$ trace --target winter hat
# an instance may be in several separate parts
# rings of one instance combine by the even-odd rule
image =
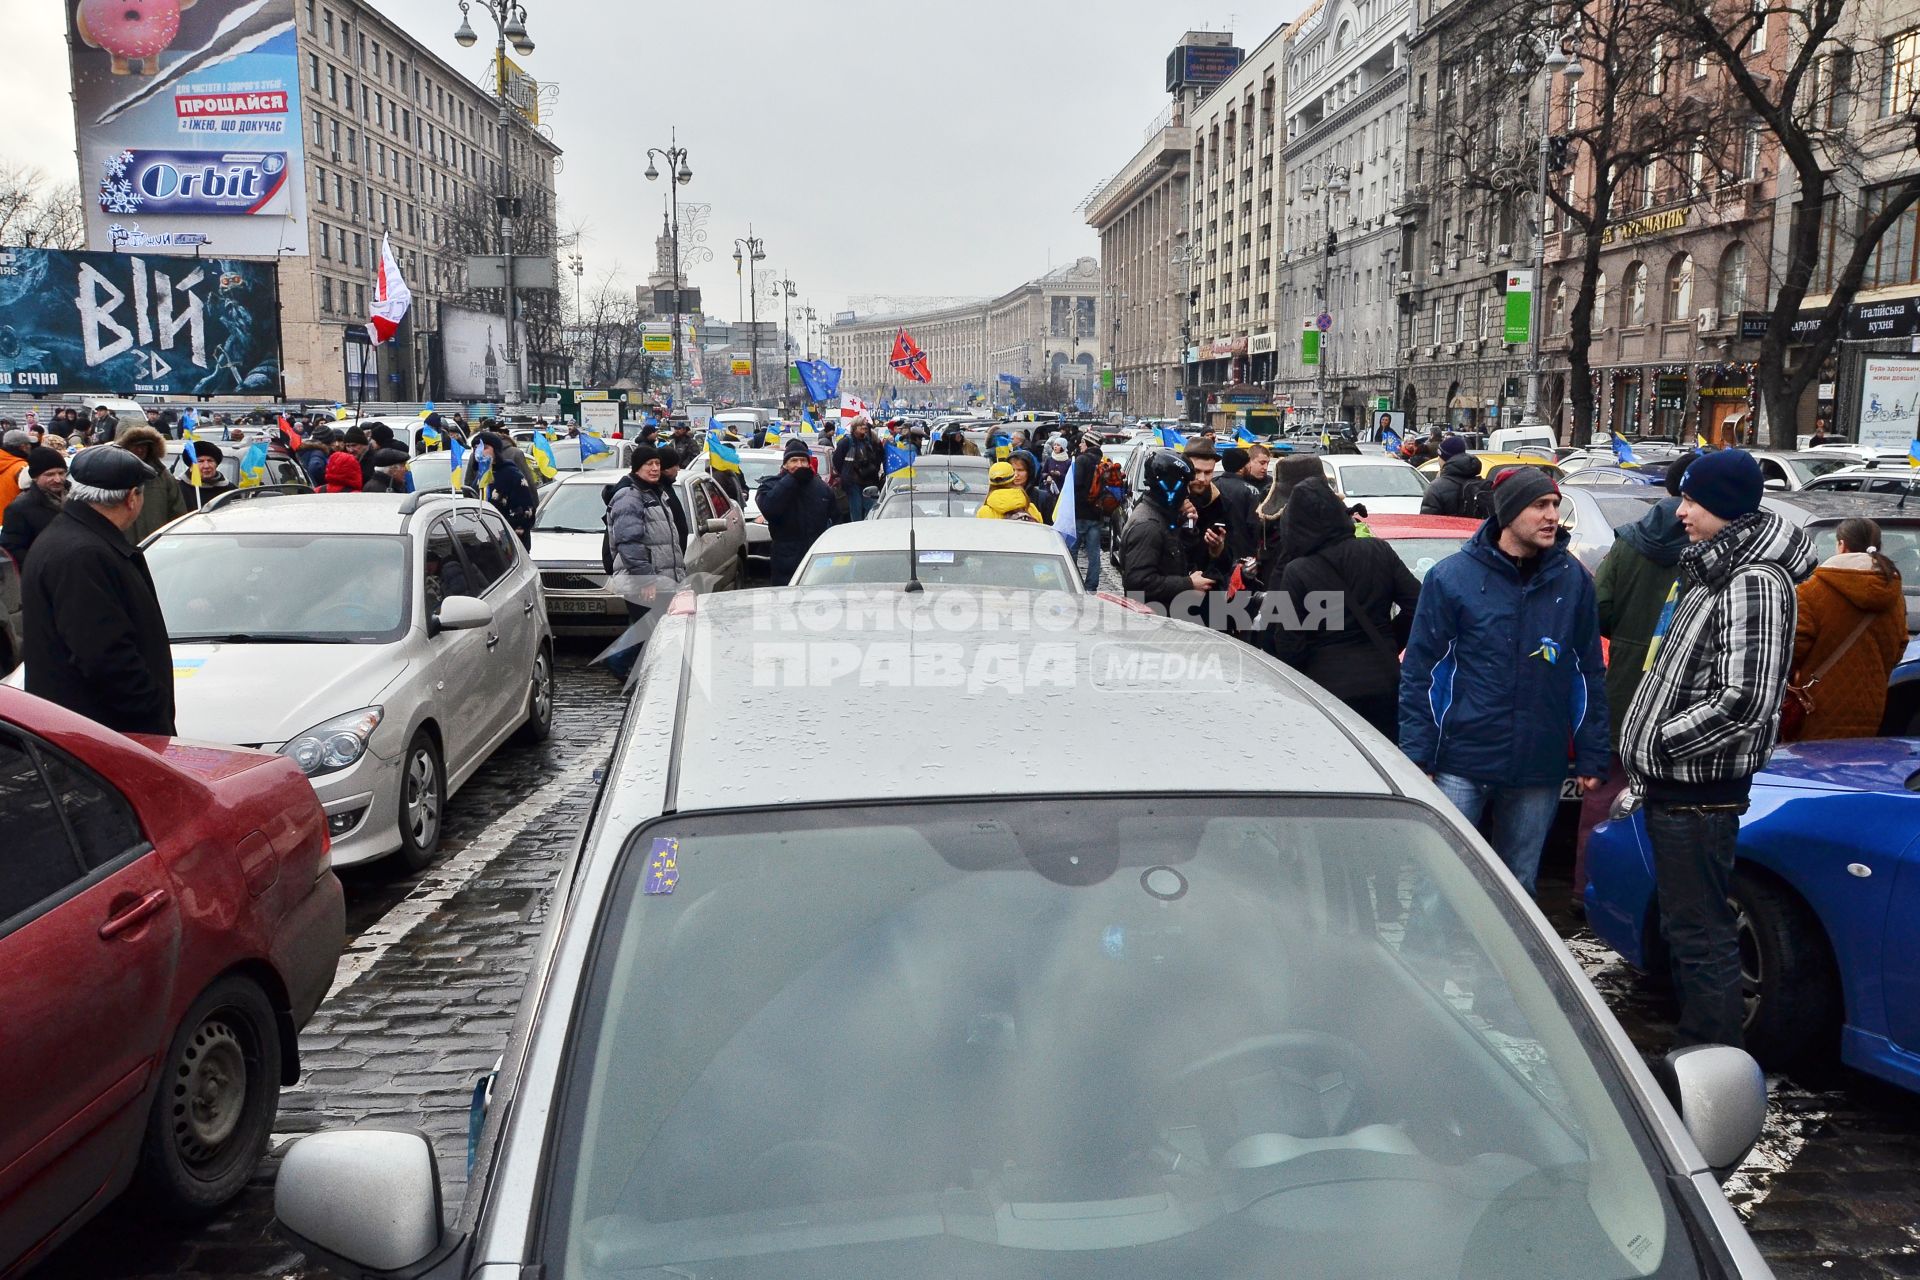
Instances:
[[[1443,459],[1450,459],[1467,451],[1465,441],[1460,437],[1456,435],[1446,437],[1442,442],[1439,448],[1439,456]]]
[[[1232,447],[1227,449],[1220,454],[1221,465],[1226,474],[1237,474],[1245,468],[1251,456],[1248,450],[1238,447]]]
[[[1737,450],[1723,450],[1701,455],[1687,469],[1681,483],[1681,493],[1723,520],[1733,520],[1758,510],[1764,490],[1763,478],[1757,462],[1750,454]]]
[[[811,449],[804,440],[797,438],[789,438],[782,447],[782,461],[796,457],[805,459],[811,456]]]
[[[990,468],[988,473],[990,488],[1000,488],[1012,486],[1016,479],[1014,469],[1010,462],[995,462]]]
[[[1697,452],[1690,451],[1673,460],[1668,467],[1665,478],[1665,487],[1670,496],[1679,497],[1682,491],[1681,487],[1683,478],[1687,470],[1701,455]]]
[[[410,459],[406,452],[398,448],[379,448],[370,454],[369,460],[375,468],[385,468],[408,465]]]
[[[73,459],[69,467],[70,478],[81,485],[110,492],[122,492],[139,487],[157,473],[131,451],[117,447],[85,449]]]
[[[1556,483],[1544,470],[1531,466],[1515,466],[1497,479],[1493,486],[1494,517],[1497,528],[1504,529],[1514,522],[1532,503],[1545,496],[1556,495],[1560,492]]]
[[[216,445],[210,442],[196,441],[194,445],[196,459],[211,460],[216,463],[224,461],[224,452]]]
[[[324,474],[324,484],[326,492],[361,492],[363,487],[360,463],[350,453],[338,452],[329,457]]]
[[[53,449],[42,446],[35,446],[29,450],[27,469],[29,476],[35,478],[49,471],[66,469],[68,465],[67,459],[60,453]]]
[[[657,446],[646,443],[638,443],[630,450],[628,462],[630,471],[638,471],[647,461],[665,461],[665,451]]]

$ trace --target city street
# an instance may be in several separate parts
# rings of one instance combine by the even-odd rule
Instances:
[[[453,800],[443,859],[427,874],[407,881],[357,873],[348,880],[350,946],[331,995],[302,1037],[303,1079],[282,1095],[275,1150],[305,1131],[370,1119],[420,1127],[435,1138],[450,1207],[462,1194],[469,1093],[503,1047],[556,868],[573,844],[622,709],[612,678],[590,663],[595,646],[575,641],[562,651],[554,737],[541,748],[512,748],[497,755]],[[1920,1100],[1855,1075],[1774,1081],[1767,1136],[1727,1190],[1780,1276],[1891,1277],[1920,1275],[1920,1237],[1913,1226],[1913,1206],[1920,1201]],[[43,1265],[39,1274],[70,1280],[236,1280],[272,1276],[324,1278],[332,1273],[306,1264],[271,1232],[271,1181],[276,1161],[269,1157],[240,1201],[214,1221],[196,1226],[145,1223],[123,1207],[107,1212]],[[1559,918],[1561,931],[1638,1041],[1659,1044],[1668,1010],[1571,919]],[[1564,901],[1565,880],[1544,879],[1543,899]]]

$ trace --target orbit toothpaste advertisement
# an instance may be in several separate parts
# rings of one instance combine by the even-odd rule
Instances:
[[[308,253],[295,0],[66,0],[69,12],[69,43],[89,248],[99,251],[275,257]]]

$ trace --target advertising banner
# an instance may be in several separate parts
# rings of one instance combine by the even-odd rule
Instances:
[[[1531,310],[1534,288],[1534,277],[1532,269],[1510,269],[1507,274],[1505,309],[1504,341],[1510,345],[1523,344],[1529,341],[1531,330]]]
[[[280,379],[275,265],[218,259],[24,249],[0,249],[0,392],[189,395],[255,395],[277,391]]]
[[[741,358],[732,358],[731,363],[731,373],[736,376],[746,377],[752,375],[752,360]]]
[[[141,5],[79,0],[69,4],[71,66],[82,192],[90,247],[184,254],[206,246],[228,256],[307,255],[305,176],[294,0],[146,0]]]
[[[1304,367],[1316,367],[1319,362],[1321,332],[1314,318],[1308,318],[1303,323],[1301,339],[1301,362]]]
[[[1868,358],[1863,361],[1859,414],[1858,443],[1864,447],[1905,452],[1916,437],[1916,431],[1920,426],[1920,361],[1912,358]]]
[[[504,392],[503,373],[505,366],[505,330],[502,316],[443,305],[441,312],[441,337],[446,377],[445,393],[452,398],[479,398],[497,402]],[[526,385],[524,323],[519,334],[522,365],[522,387]]]

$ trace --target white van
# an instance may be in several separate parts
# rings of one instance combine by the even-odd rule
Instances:
[[[1553,457],[1557,442],[1553,431],[1545,426],[1518,426],[1496,429],[1489,434],[1486,450],[1498,453],[1518,453],[1528,449],[1545,451],[1548,457]]]

